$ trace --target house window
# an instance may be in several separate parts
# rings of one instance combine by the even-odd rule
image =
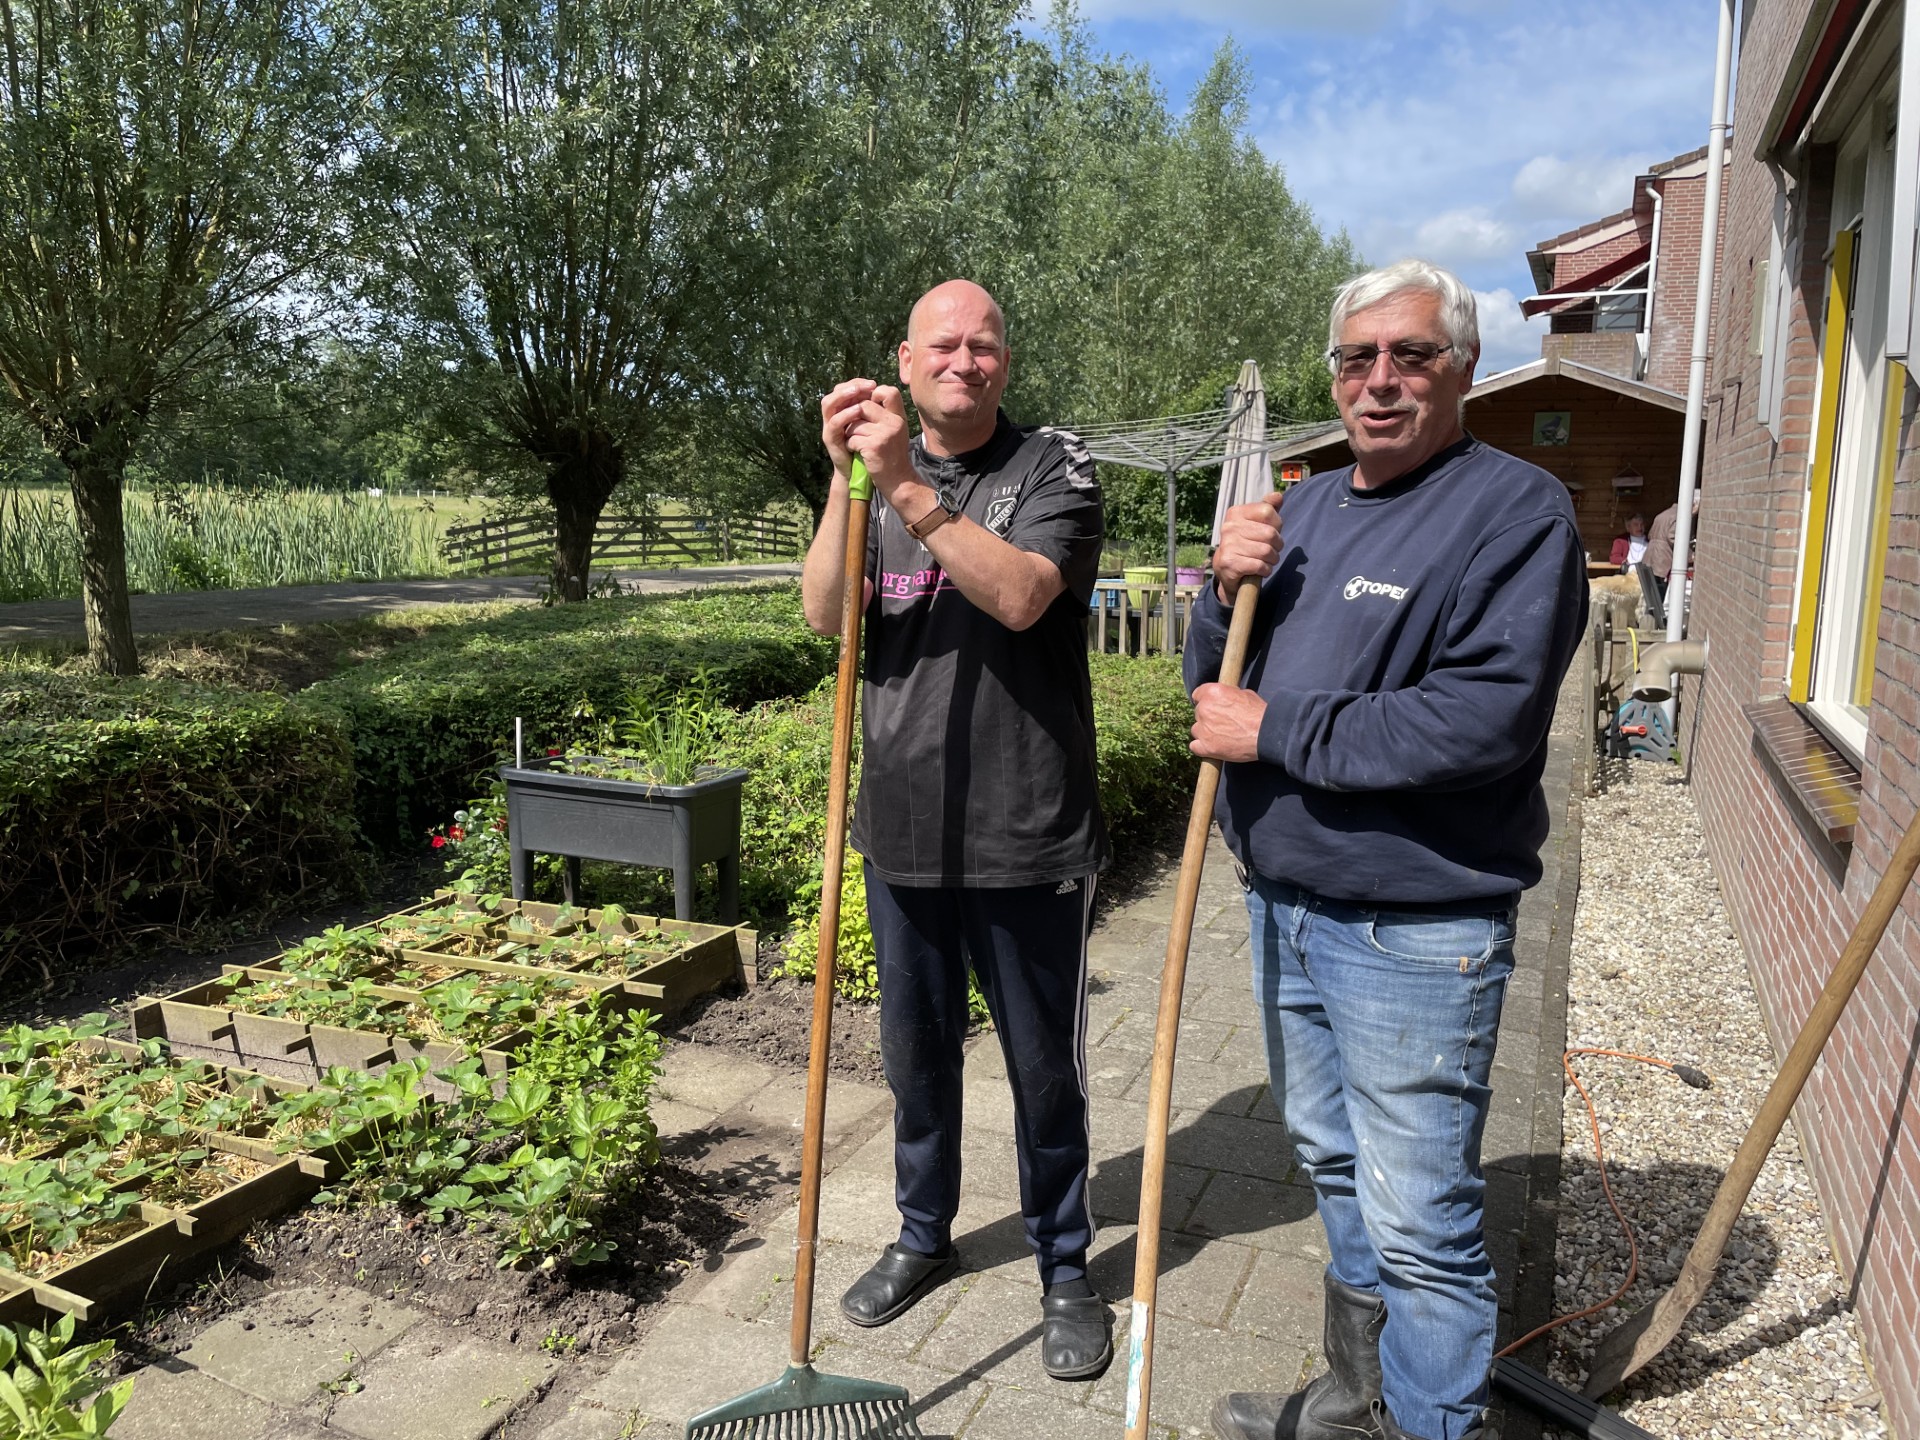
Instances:
[[[1904,386],[1904,367],[1888,364],[1887,297],[1890,262],[1894,86],[1888,83],[1850,117],[1836,143],[1815,433],[1806,499],[1791,676],[1791,695],[1858,764],[1864,754],[1896,446],[1895,430]]]

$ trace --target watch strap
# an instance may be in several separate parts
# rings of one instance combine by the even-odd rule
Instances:
[[[931,534],[954,517],[954,512],[948,508],[943,499],[937,499],[935,504],[930,510],[914,521],[905,523],[905,530],[917,541],[924,543]]]

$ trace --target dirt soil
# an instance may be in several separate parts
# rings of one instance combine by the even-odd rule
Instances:
[[[696,999],[661,1030],[669,1038],[722,1048],[798,1074],[808,1067],[814,997],[813,983],[774,977],[780,960],[777,937],[762,935],[759,953],[760,983],[750,990],[734,987]],[[879,1048],[878,1005],[857,1004],[836,996],[829,1073],[879,1086],[885,1083]]]
[[[300,1285],[351,1286],[425,1310],[436,1318],[491,1339],[532,1344],[581,1355],[625,1343],[646,1329],[651,1313],[683,1276],[720,1254],[754,1219],[778,1186],[737,1187],[668,1161],[653,1172],[646,1187],[604,1215],[600,1226],[618,1246],[609,1262],[585,1269],[498,1269],[496,1242],[483,1230],[440,1226],[390,1208],[340,1209],[313,1207],[262,1225],[216,1254],[210,1273],[183,1283],[116,1335],[131,1367],[179,1351],[208,1324],[269,1290]]]

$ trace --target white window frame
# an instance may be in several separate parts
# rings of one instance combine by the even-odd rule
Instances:
[[[1876,546],[1885,544],[1876,521],[1887,439],[1884,421],[1888,394],[1888,297],[1891,264],[1896,79],[1880,86],[1849,121],[1837,144],[1828,246],[1830,255],[1842,231],[1854,231],[1849,304],[1837,315],[1830,299],[1824,325],[1846,325],[1820,562],[1816,573],[1803,565],[1798,605],[1814,604],[1810,663],[1801,698],[1810,716],[1858,765],[1864,758],[1868,724],[1867,694],[1870,690],[1872,651],[1868,629],[1878,625],[1879,598],[1874,580],[1881,572]],[[1821,387],[1830,348],[1822,344]]]

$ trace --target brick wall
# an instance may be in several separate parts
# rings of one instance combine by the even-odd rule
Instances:
[[[1804,269],[1796,278],[1780,442],[1754,418],[1760,359],[1749,354],[1752,274],[1768,255],[1774,184],[1746,137],[1735,146],[1725,201],[1712,380],[1709,384],[1693,635],[1711,639],[1710,673],[1687,693],[1693,713],[1681,721],[1712,859],[1780,1053],[1792,1042],[1920,797],[1920,485],[1910,432],[1902,436],[1857,839],[1849,855],[1811,837],[1759,759],[1741,704],[1785,693],[1802,502],[1815,400],[1817,321],[1824,281],[1825,189],[1831,159],[1815,152],[1803,177],[1810,199]],[[1852,1280],[1874,1370],[1896,1435],[1920,1437],[1920,1076],[1920,905],[1910,890],[1795,1113],[1841,1266]],[[1753,0],[1745,20],[1735,114],[1766,115],[1813,0]],[[1673,205],[1664,219],[1660,289],[1691,310],[1693,283]],[[1680,352],[1661,351],[1653,376],[1685,377],[1687,326],[1674,325],[1671,309],[1659,322]],[[1665,259],[1667,234],[1674,234],[1674,262]]]
[[[1606,264],[1627,254],[1649,241],[1648,228],[1629,228],[1624,233],[1583,248],[1571,248],[1560,251],[1554,257],[1554,288],[1566,286]]]
[[[1595,333],[1549,334],[1542,337],[1542,357],[1556,356],[1630,379],[1636,378],[1638,359],[1637,336],[1632,332],[1605,331]]]
[[[1654,181],[1662,195],[1659,250],[1656,258],[1654,307],[1649,337],[1647,383],[1682,394],[1687,391],[1705,198],[1705,175]],[[1725,197],[1723,193],[1721,254],[1726,255]]]

